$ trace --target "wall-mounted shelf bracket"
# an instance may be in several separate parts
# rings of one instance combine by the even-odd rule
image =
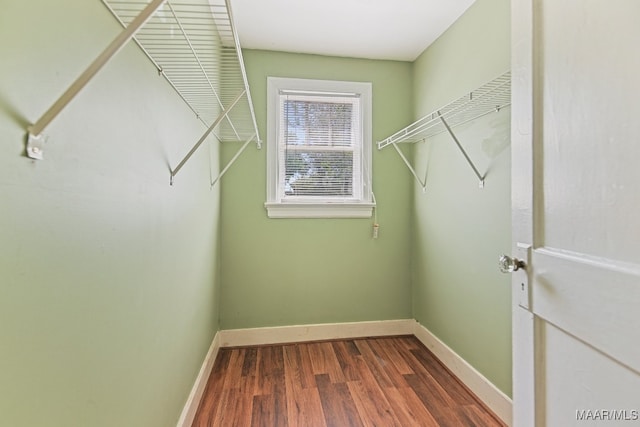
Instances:
[[[114,55],[118,53],[127,42],[133,38],[136,33],[167,0],[152,0],[131,22],[108,46],[48,110],[44,114],[36,123],[28,128],[27,151],[27,156],[34,159],[42,159],[43,148],[42,145],[42,133],[45,129],[91,80],[104,66]]]
[[[416,180],[421,186],[423,192],[426,192],[426,176],[427,172],[425,170],[425,175],[424,179],[421,179],[418,175],[414,168],[399,148],[398,148],[396,143],[392,143],[393,146],[398,154],[409,169],[412,174]]]
[[[234,107],[246,93],[246,89],[239,93],[236,97],[232,102],[218,117],[213,123],[205,132],[193,147],[176,167],[175,169],[171,170],[170,185],[173,185],[173,179],[186,163],[202,144],[211,133],[227,116]],[[253,139],[253,136],[250,138]]]
[[[438,110],[438,116],[441,121],[445,127],[447,131],[452,138],[456,144],[458,148],[463,155],[467,162],[471,167],[473,171],[479,180],[479,188],[484,188],[484,176],[480,174],[480,173],[475,165],[453,132],[446,120],[442,116]]]
[[[426,175],[424,180],[420,179],[414,169],[395,144],[402,143],[412,143],[421,142],[441,133],[447,132],[452,138],[479,180],[479,187],[484,188],[484,177],[479,171],[451,129],[463,124],[471,122],[488,114],[496,112],[511,105],[511,73],[508,71],[433,112],[420,118],[409,125],[377,143],[379,151],[388,145],[393,145],[416,179],[421,185],[424,191],[426,187]]]
[[[238,158],[244,151],[246,147],[258,136],[255,134],[248,139],[247,139],[241,147],[227,164],[215,179],[211,183],[211,188],[217,183],[228,170],[235,162]]]
[[[33,159],[42,160],[43,158],[44,145],[48,137],[44,134],[34,135],[28,132],[27,141],[26,152],[28,157]]]

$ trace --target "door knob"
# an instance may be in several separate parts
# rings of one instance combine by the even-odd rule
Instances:
[[[503,254],[499,259],[498,265],[502,273],[511,273],[520,269],[524,269],[526,266],[525,262],[509,256]]]

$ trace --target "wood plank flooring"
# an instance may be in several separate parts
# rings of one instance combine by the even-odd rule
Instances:
[[[334,427],[359,426],[465,426],[505,426],[413,336],[401,336],[316,342],[241,348],[223,348],[219,352],[192,427],[217,426],[265,426],[269,427],[302,426]]]

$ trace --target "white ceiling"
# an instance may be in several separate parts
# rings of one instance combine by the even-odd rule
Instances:
[[[476,0],[263,0],[230,0],[242,48],[246,48],[362,58],[413,61],[454,22]]]

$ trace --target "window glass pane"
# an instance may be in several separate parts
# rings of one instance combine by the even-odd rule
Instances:
[[[317,152],[311,151],[287,150],[285,157],[285,176],[284,191],[286,196],[319,196],[323,197],[334,196],[349,197],[353,196],[353,153],[348,151],[323,151]]]
[[[372,200],[371,187],[371,83],[268,77],[268,109],[267,172],[268,178],[266,207],[270,217],[359,217],[370,216]]]
[[[290,198],[302,197],[310,198],[346,198],[360,197],[360,190],[354,195],[354,185],[360,185],[360,178],[354,175],[360,171],[360,160],[359,97],[351,97],[309,94],[282,94],[281,113],[283,118],[281,122],[281,160],[284,164],[281,185],[282,196]]]
[[[352,127],[354,110],[352,103],[334,103],[287,99],[284,103],[284,114],[286,118],[286,131],[285,144],[291,145],[349,146],[353,146],[353,131]]]

